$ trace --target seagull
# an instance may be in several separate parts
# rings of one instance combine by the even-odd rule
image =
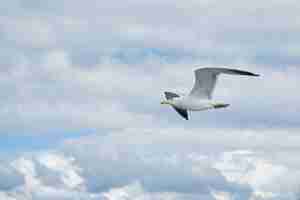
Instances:
[[[217,80],[218,76],[221,74],[239,75],[248,76],[258,76],[260,75],[245,71],[236,69],[222,68],[201,68],[194,71],[195,76],[195,80],[194,85],[191,91],[188,95],[179,95],[175,93],[171,92],[164,92],[166,100],[161,101],[161,104],[166,104],[172,106],[184,119],[189,120],[188,111],[201,111],[205,110],[214,109],[225,108],[229,106],[229,104],[217,102],[212,100],[212,96]]]

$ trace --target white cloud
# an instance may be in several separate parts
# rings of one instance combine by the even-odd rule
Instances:
[[[3,17],[3,15],[0,19],[2,25],[2,32],[4,35],[2,39],[12,44],[17,46],[19,48],[42,48],[54,46],[56,42],[55,33],[51,24],[46,20],[40,18],[34,17],[27,17],[17,18]]]
[[[240,57],[261,62],[273,63],[272,58],[278,62],[294,62],[295,58],[292,49],[299,40],[297,36],[299,32],[298,12],[299,4],[296,0],[286,1],[262,1],[240,2],[230,0],[225,3],[217,1],[197,1],[191,0],[183,2],[178,0],[161,2],[157,1],[148,2],[131,0],[124,2],[111,1],[104,4],[97,1],[91,1],[87,3],[65,0],[64,2],[58,1],[48,1],[42,5],[32,1],[24,1],[6,4],[3,14],[10,10],[5,19],[10,20],[2,20],[5,27],[17,24],[16,28],[11,28],[9,32],[13,39],[22,41],[24,37],[20,37],[20,32],[25,33],[25,38],[32,47],[57,48],[62,47],[72,51],[79,51],[83,49],[97,49],[97,52],[109,51],[110,48],[131,47],[146,48],[177,49],[181,52],[187,52],[199,55],[214,62],[218,62],[214,55],[221,57],[225,60],[237,59]]]
[[[292,199],[297,191],[299,172],[296,163],[284,162],[284,157],[275,157],[283,151],[287,151],[292,155],[297,155],[287,147],[279,147],[275,143],[266,144],[266,151],[260,146],[245,145],[249,140],[241,140],[243,133],[237,134],[226,131],[223,135],[219,132],[201,130],[188,132],[183,130],[162,132],[135,132],[131,130],[126,132],[118,132],[103,136],[88,136],[67,141],[60,149],[20,156],[14,160],[12,166],[25,181],[4,190],[1,194],[12,198],[29,200],[42,199],[74,199],[77,195],[86,200],[97,199],[112,200],[141,199],[148,200],[165,199],[176,200],[187,199],[192,200],[201,198],[207,200],[222,199],[240,199],[263,200]],[[227,140],[237,144],[228,146]],[[257,134],[268,135],[265,133],[255,132]],[[215,139],[216,134],[221,140]]]
[[[60,150],[34,153],[30,156],[20,155],[12,162],[4,161],[0,165],[0,176],[9,181],[0,181],[0,199],[14,200],[81,199],[142,199],[147,200],[170,199],[246,199],[252,194],[251,200],[272,199],[291,199],[298,184],[300,161],[297,155],[299,148],[299,97],[296,93],[300,84],[297,53],[299,44],[299,2],[295,0],[281,1],[253,1],[245,2],[232,0],[224,2],[203,0],[147,1],[132,0],[117,2],[55,0],[42,2],[11,0],[0,5],[1,16],[0,21],[0,91],[0,134],[19,134],[26,132],[42,139],[44,134],[56,134],[91,129],[99,134],[67,141]],[[192,70],[199,66],[220,66],[224,65],[252,71],[263,75],[258,79],[222,76],[215,95],[216,99],[230,103],[231,107],[222,111],[193,113],[190,121],[183,123],[173,110],[160,107],[159,102],[163,91],[168,89],[187,93],[193,84]]]
[[[0,162],[0,177],[1,177],[3,181],[0,181],[0,191],[4,190],[8,190],[18,186],[18,185],[22,185],[24,182],[24,180],[22,176],[21,178],[21,174],[17,171],[10,165],[6,163],[2,162]]]
[[[212,193],[215,199],[216,200],[232,200],[233,199],[230,193],[224,192],[214,192]]]
[[[69,55],[66,51],[56,50],[48,53],[37,65],[26,59],[8,73],[2,73],[0,81],[3,93],[2,105],[0,109],[0,114],[6,119],[1,122],[2,132],[9,130],[16,133],[21,132],[52,132],[51,129],[58,130],[65,130],[111,128],[150,127],[154,124],[167,126],[167,120],[171,119],[171,126],[177,124],[179,117],[171,110],[161,107],[159,103],[163,91],[173,90],[187,93],[193,84],[193,71],[197,63],[191,63],[185,68],[181,68],[184,63],[166,64],[160,63],[155,59],[140,68],[136,65],[132,66],[128,64],[119,64],[112,61],[98,65],[91,70],[73,66]],[[221,101],[230,103],[231,107],[223,111],[193,113],[191,124],[197,125],[197,118],[201,118],[203,126],[210,127],[217,123],[221,126],[236,127],[256,127],[268,128],[297,127],[298,122],[299,98],[293,94],[297,90],[299,70],[295,67],[288,67],[284,69],[278,69],[267,67],[249,66],[244,68],[262,74],[261,78],[256,79],[222,76],[216,89],[215,98]]]
[[[124,2],[105,2],[91,1],[87,3],[67,1],[47,1],[42,4],[31,1],[13,1],[0,8],[5,14],[0,19],[2,29],[0,53],[2,66],[0,77],[1,100],[0,115],[3,119],[0,132],[52,132],[51,129],[66,131],[82,129],[122,128],[140,126],[148,127],[152,124],[168,124],[169,117],[173,123],[178,119],[172,111],[163,110],[158,104],[163,90],[173,90],[187,92],[193,83],[192,70],[199,66],[214,66],[227,65],[253,71],[263,75],[258,79],[237,78],[222,78],[222,85],[218,85],[216,98],[226,101],[232,105],[226,112],[219,111],[217,116],[207,113],[199,115],[204,126],[212,126],[216,123],[231,127],[241,126],[258,127],[296,127],[299,122],[299,97],[293,93],[298,89],[299,60],[295,58],[296,47],[299,42],[298,13],[299,4],[293,0],[288,1],[238,2],[231,0],[225,3],[217,1],[167,1],[163,2],[155,1],[148,2],[132,0]]]
[[[289,174],[293,174],[294,178],[298,179],[298,170],[291,171],[291,168],[288,166],[280,165],[276,164],[270,160],[261,157],[252,152],[248,151],[238,151],[234,152],[225,152],[222,159],[216,163],[215,167],[220,170],[225,177],[230,181],[237,182],[244,184],[249,184],[254,191],[252,199],[278,199],[282,198],[287,199],[292,198],[297,188],[297,184],[289,179]]]
[[[80,173],[81,169],[75,166],[74,167],[73,161],[74,163],[74,158],[67,158],[53,154],[45,154],[47,155],[42,155],[39,157],[39,161],[41,165],[43,165],[51,170],[60,174],[61,174],[61,180],[63,184],[67,187],[71,189],[75,189],[79,186],[85,183],[82,177],[78,175],[78,170]]]

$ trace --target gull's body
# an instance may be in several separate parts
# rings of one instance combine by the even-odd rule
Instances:
[[[191,111],[200,111],[209,109],[213,108],[214,102],[211,100],[199,100],[199,99],[188,96],[184,96],[182,97],[174,98],[172,102],[177,108],[184,109]]]
[[[224,108],[230,105],[212,100],[212,94],[214,90],[216,83],[218,75],[222,73],[225,74],[237,75],[252,76],[260,76],[250,72],[240,70],[224,68],[201,68],[196,70],[195,71],[195,82],[193,88],[189,94],[189,95],[180,96],[180,95],[170,92],[165,92],[166,100],[161,102],[163,104],[168,104],[172,106],[181,116],[188,120],[188,111],[201,111],[211,109]]]

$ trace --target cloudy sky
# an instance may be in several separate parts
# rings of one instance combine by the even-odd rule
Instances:
[[[47,0],[43,1],[23,0],[10,0],[0,4],[0,172],[0,199],[7,200],[205,200],[293,200],[300,195],[300,32],[300,2],[295,0],[265,0],[261,1],[175,0],[137,0],[111,1]],[[259,78],[221,76],[216,89],[215,98],[232,105],[222,110],[193,113],[190,121],[185,121],[170,108],[159,104],[164,91],[187,93],[193,84],[193,70],[203,66],[208,67],[228,66],[261,74]]]

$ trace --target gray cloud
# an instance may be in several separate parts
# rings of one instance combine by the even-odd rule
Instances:
[[[8,72],[3,72],[1,76],[2,98],[1,114],[5,120],[1,122],[2,131],[10,130],[30,132],[51,132],[51,128],[69,131],[78,129],[122,128],[136,127],[147,128],[151,127],[154,123],[161,127],[171,126],[167,119],[170,119],[171,125],[176,125],[180,119],[171,109],[159,106],[162,92],[167,90],[184,92],[188,92],[193,82],[192,70],[197,66],[196,62],[168,64],[160,63],[157,58],[148,61],[139,68],[139,64],[130,65],[117,63],[110,59],[106,63],[98,64],[96,68],[88,69],[73,67],[70,56],[66,52],[58,50],[50,52],[37,64],[25,59]],[[201,119],[201,127],[214,127],[216,123],[221,127],[254,128],[297,128],[298,122],[299,98],[293,94],[297,90],[299,70],[295,67],[288,67],[284,69],[252,65],[243,68],[263,74],[261,78],[255,79],[222,76],[214,97],[221,101],[231,103],[231,108],[221,111],[211,112],[193,113],[190,127],[198,127]]]
[[[24,179],[19,172],[15,170],[12,166],[8,165],[2,161],[0,165],[0,176],[2,180],[1,182],[0,180],[0,191],[4,191],[12,189],[23,184],[24,184]]]
[[[26,48],[26,50],[35,49],[63,48],[72,54],[75,62],[85,60],[87,53],[95,63],[101,56],[116,50],[122,54],[126,48],[135,48],[142,52],[144,48],[151,48],[169,54],[174,57],[188,55],[198,57],[211,63],[225,64],[231,64],[237,60],[246,60],[251,63],[284,65],[289,64],[299,64],[297,57],[299,40],[297,36],[299,32],[298,25],[298,10],[299,6],[296,1],[290,1],[280,2],[276,1],[243,3],[232,0],[226,3],[221,3],[217,1],[191,1],[187,2],[175,1],[167,1],[163,3],[156,1],[151,2],[129,1],[122,3],[112,1],[105,4],[94,1],[87,3],[68,1],[49,1],[42,5],[28,1],[16,1],[10,5],[6,5],[5,9],[13,11],[3,16],[3,36],[10,45]],[[22,38],[18,34],[22,33]]]
[[[189,194],[195,194],[204,193],[212,189],[229,192],[239,199],[250,199],[250,195],[255,199],[292,199],[298,186],[299,182],[289,176],[297,177],[299,173],[298,162],[284,162],[285,158],[279,155],[284,151],[289,152],[291,157],[297,156],[297,152],[290,141],[297,143],[296,131],[292,131],[296,136],[282,145],[286,133],[282,132],[277,134],[273,131],[267,132],[252,131],[245,132],[239,131],[235,133],[229,130],[225,131],[211,130],[193,130],[189,131],[179,130],[167,130],[161,132],[153,131],[137,132],[131,131],[104,136],[88,137],[70,141],[65,144],[64,151],[67,155],[75,157],[78,164],[84,169],[82,175],[90,181],[87,187],[93,190],[100,190],[104,188],[109,188],[108,183],[118,188],[137,179],[146,191],[154,192],[175,192]],[[89,160],[96,160],[99,165],[93,165]],[[222,138],[222,140],[215,139]]]
[[[293,146],[288,140],[286,146],[279,145],[284,133],[275,134],[278,139],[274,141],[274,130],[268,133],[252,132],[263,137],[264,144],[259,144],[259,139],[254,139],[250,132],[246,133],[240,132],[213,130],[199,130],[202,134],[197,131],[171,130],[164,132],[135,132],[131,129],[130,132],[117,132],[105,136],[93,135],[65,141],[61,148],[50,151],[17,156],[9,166],[16,171],[15,175],[26,180],[9,188],[3,188],[1,194],[11,198],[31,200],[40,199],[73,199],[77,197],[84,199],[102,199],[106,200],[121,199],[158,199],[162,198],[179,199],[196,199],[202,197],[209,200],[226,195],[232,196],[236,199],[293,199],[299,184],[297,176],[300,176],[298,162],[289,162],[282,153],[287,152],[291,158],[297,155],[297,151],[289,148]],[[295,138],[290,139],[296,144],[296,131]],[[214,138],[222,138],[222,141]],[[10,174],[8,178],[14,175]]]
[[[232,196],[236,199],[294,199],[294,191],[298,184],[300,163],[298,156],[300,107],[298,91],[299,87],[299,4],[296,0],[238,2],[234,0],[224,2],[214,1],[140,1],[136,0],[103,2],[97,1],[45,1],[41,3],[32,1],[13,0],[0,4],[0,66],[0,134],[34,134],[38,138],[45,139],[40,135],[49,134],[70,133],[82,130],[94,130],[97,134],[68,141],[54,151],[17,156],[10,166],[10,161],[3,161],[0,166],[0,176],[6,178],[0,180],[0,199],[14,200],[81,199],[91,200],[96,199],[110,200],[121,199],[151,200],[156,199],[216,199],[220,196]],[[201,66],[221,66],[225,65],[252,71],[263,75],[256,79],[223,76],[217,85],[215,98],[231,104],[227,110],[211,112],[193,113],[190,121],[185,123],[169,108],[159,107],[162,92],[167,90],[187,93],[193,84],[192,70]]]
[[[167,119],[171,119],[172,123],[178,121],[177,116],[171,111],[160,108],[157,103],[163,90],[177,89],[187,93],[192,84],[192,70],[199,66],[212,66],[227,65],[257,72],[263,75],[261,79],[251,80],[238,78],[221,80],[224,85],[219,87],[215,97],[233,104],[228,118],[229,110],[212,113],[194,114],[193,119],[197,118],[191,126],[198,126],[198,116],[204,126],[210,127],[217,123],[224,127],[239,127],[276,128],[298,127],[299,99],[294,93],[297,89],[299,72],[297,55],[298,49],[298,3],[294,1],[250,2],[246,3],[233,1],[222,3],[215,1],[188,1],[144,2],[132,0],[121,3],[111,2],[105,4],[94,1],[84,4],[79,1],[48,1],[41,4],[31,1],[15,1],[0,6],[3,14],[0,19],[1,65],[0,79],[1,87],[1,103],[0,114],[5,120],[1,121],[2,132],[51,132],[51,128],[55,130],[72,131],[80,129],[124,128],[139,125],[147,127],[154,123],[164,127],[168,124]]]
[[[252,191],[247,185],[228,182],[219,170],[215,169],[212,164],[208,159],[204,158],[200,160],[196,157],[185,157],[181,155],[153,154],[150,149],[143,151],[135,152],[135,148],[131,148],[130,145],[120,142],[113,142],[111,137],[106,138],[92,139],[99,142],[104,139],[103,143],[98,146],[90,145],[86,150],[86,143],[90,141],[83,138],[82,142],[70,144],[66,144],[63,149],[53,152],[35,153],[30,156],[26,155],[18,157],[12,162],[12,166],[16,169],[20,177],[24,177],[25,182],[12,188],[3,189],[3,195],[9,195],[17,199],[22,198],[27,200],[44,199],[72,199],[77,196],[87,199],[101,198],[101,196],[106,199],[108,195],[118,196],[118,190],[127,190],[126,188],[133,184],[133,190],[139,189],[137,194],[129,191],[129,195],[140,196],[148,196],[147,198],[152,199],[156,196],[162,196],[173,193],[174,198],[178,199],[190,197],[189,199],[201,196],[207,196],[208,199],[212,199],[212,190],[217,191],[226,191],[235,195],[237,199],[248,199]],[[129,147],[124,150],[123,147]]]

